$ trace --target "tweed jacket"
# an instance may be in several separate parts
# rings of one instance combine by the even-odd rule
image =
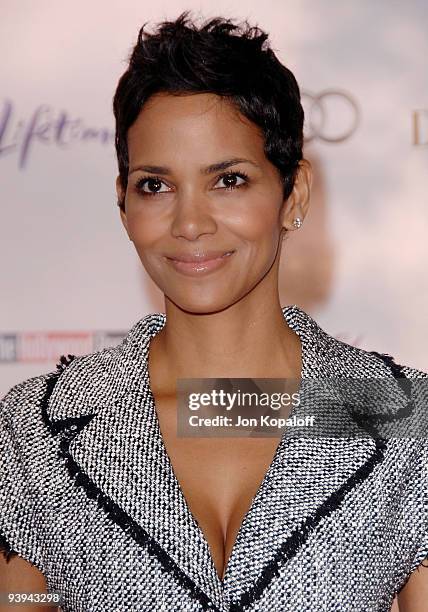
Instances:
[[[0,546],[11,555],[17,553],[43,571],[49,592],[61,594],[64,612],[178,612],[217,611],[310,612],[388,612],[394,597],[418,565],[428,556],[428,459],[426,439],[385,438],[373,436],[321,439],[282,437],[270,465],[242,523],[222,581],[217,574],[205,536],[188,507],[163,442],[148,373],[149,340],[165,326],[166,314],[153,312],[136,322],[119,345],[82,356],[63,356],[55,371],[30,378],[12,387],[0,403]],[[333,377],[427,379],[428,373],[396,364],[391,356],[360,349],[332,337],[298,306],[283,307],[284,322],[300,336],[302,347],[302,378]],[[417,400],[428,404],[422,389]]]

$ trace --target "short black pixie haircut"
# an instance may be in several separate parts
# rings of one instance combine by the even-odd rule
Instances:
[[[176,20],[160,22],[153,33],[145,32],[146,23],[140,28],[137,41],[130,54],[128,68],[120,78],[113,100],[113,110],[116,122],[115,143],[121,185],[125,194],[128,181],[129,164],[127,140],[128,130],[137,118],[145,102],[155,93],[166,92],[175,95],[194,93],[212,93],[228,100],[244,116],[261,128],[264,138],[264,151],[267,158],[279,171],[283,186],[285,200],[291,194],[299,162],[302,158],[304,112],[301,104],[299,87],[293,73],[280,62],[270,47],[267,34],[257,26],[250,26],[247,20],[237,24],[223,17],[214,17],[199,26],[189,18],[189,11],[184,11]],[[125,211],[125,201],[118,201],[119,208]]]

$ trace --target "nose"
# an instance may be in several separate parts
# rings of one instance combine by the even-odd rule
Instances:
[[[197,240],[202,234],[214,234],[217,228],[217,224],[211,213],[209,199],[201,194],[195,194],[191,195],[187,194],[177,198],[174,209],[171,230],[172,235],[176,238],[184,238],[190,241]]]

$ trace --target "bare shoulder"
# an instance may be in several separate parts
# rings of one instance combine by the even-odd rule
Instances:
[[[17,593],[21,592],[38,593],[47,593],[46,581],[44,575],[33,565],[18,555],[14,555],[7,560],[5,554],[0,551],[0,593]],[[23,606],[13,606],[13,608],[22,612],[28,612],[37,610],[39,612],[51,612],[57,609],[56,607],[42,606],[38,607],[22,605]],[[0,603],[0,612],[5,612],[11,610],[11,606]]]
[[[428,612],[428,558],[411,573],[409,578],[404,586],[398,594],[398,602],[400,612]]]

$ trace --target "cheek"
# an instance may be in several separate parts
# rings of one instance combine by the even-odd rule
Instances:
[[[158,240],[164,236],[165,230],[164,224],[160,222],[159,215],[157,215],[141,208],[132,210],[128,213],[128,228],[137,249],[142,250],[153,246]]]
[[[277,235],[280,230],[279,224],[277,207],[274,202],[270,202],[265,200],[259,201],[248,201],[244,207],[228,218],[227,223],[230,230],[244,241],[250,243],[254,243],[254,246],[272,243],[273,237]]]

